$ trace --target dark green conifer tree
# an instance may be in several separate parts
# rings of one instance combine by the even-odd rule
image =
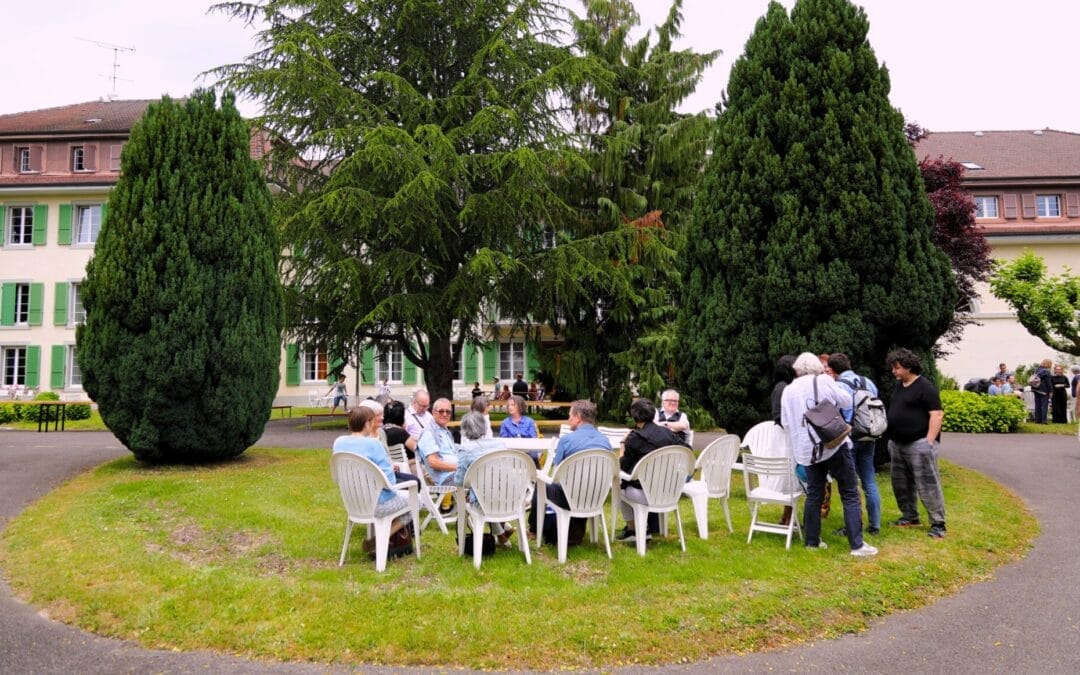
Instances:
[[[165,98],[151,105],[132,131],[121,158],[122,174],[109,199],[108,222],[104,224],[82,288],[87,320],[77,331],[78,355],[85,390],[98,404],[104,422],[139,460],[151,462],[200,462],[235,457],[260,437],[279,382],[280,336],[283,324],[282,296],[277,267],[279,251],[266,181],[249,154],[249,127],[236,110],[232,95],[224,95],[219,108],[212,91],[196,91],[186,102]]]
[[[935,213],[927,199],[915,157],[905,140],[903,116],[889,104],[889,78],[867,42],[868,22],[864,12],[846,0],[798,0],[789,17],[782,5],[772,3],[733,67],[708,166],[694,208],[683,265],[685,303],[680,313],[681,375],[687,389],[718,413],[718,422],[737,433],[768,417],[772,364],[780,355],[802,351],[848,353],[856,365],[885,383],[884,355],[896,344],[927,353],[950,323],[957,293],[948,257],[930,242]]]

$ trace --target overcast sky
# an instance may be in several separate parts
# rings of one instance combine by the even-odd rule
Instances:
[[[1080,17],[1080,1],[1067,0],[863,0],[871,25],[869,38],[879,60],[889,68],[892,84],[891,100],[908,118],[936,131],[1026,129],[1049,128],[1080,133],[1080,51],[1075,46]],[[165,93],[180,97],[195,87],[197,75],[208,68],[239,60],[253,49],[253,30],[220,14],[207,15],[208,0],[170,0],[164,3],[141,0],[40,0],[25,2],[2,0],[7,58],[0,115],[98,99],[112,92],[113,51],[84,40],[136,48],[134,52],[120,52],[116,94],[121,98],[156,98]],[[684,37],[677,46],[724,52],[683,109],[693,111],[713,108],[726,85],[729,70],[767,5],[767,0],[684,0]],[[670,0],[635,0],[645,28],[663,20]],[[789,9],[795,0],[782,0]],[[247,115],[255,109],[241,107]]]

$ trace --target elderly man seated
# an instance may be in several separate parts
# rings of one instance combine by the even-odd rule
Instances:
[[[670,389],[663,392],[661,396],[661,408],[657,409],[653,421],[658,426],[664,427],[676,434],[683,443],[688,442],[690,425],[687,415],[679,410],[680,396],[676,390]]]
[[[458,468],[459,450],[448,427],[452,411],[452,404],[448,399],[440,398],[433,404],[434,422],[422,430],[417,446],[417,450],[425,465],[433,483],[440,485],[450,485]]]
[[[589,449],[612,449],[608,438],[598,431],[595,426],[597,411],[596,404],[587,400],[577,400],[572,402],[569,412],[569,425],[572,431],[560,438],[556,446],[553,462],[553,466],[557,466],[560,462],[578,452]],[[587,520],[580,518],[572,518],[567,543],[572,546],[580,544],[584,537]],[[563,508],[570,508],[561,485],[555,483],[546,486],[547,500]],[[533,517],[530,521],[534,534],[539,526],[536,521],[544,517],[538,513],[535,494],[532,504]],[[555,542],[554,522],[549,529],[545,524],[545,539]]]

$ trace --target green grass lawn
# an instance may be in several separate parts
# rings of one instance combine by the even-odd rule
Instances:
[[[251,449],[237,462],[208,467],[147,468],[126,457],[82,475],[35,503],[8,525],[0,545],[0,562],[15,593],[55,619],[156,649],[214,649],[256,658],[336,663],[520,669],[609,668],[633,662],[661,664],[784,646],[865,629],[874,618],[933,602],[1024,554],[1039,529],[1016,496],[981,475],[942,461],[941,465],[949,514],[949,537],[934,541],[921,529],[885,529],[870,541],[882,550],[877,558],[857,559],[847,554],[846,540],[830,533],[842,525],[838,497],[823,530],[829,550],[809,552],[796,542],[788,551],[779,535],[758,534],[746,544],[749,517],[738,473],[731,505],[735,534],[728,534],[718,503],[710,506],[710,540],[699,540],[688,499],[682,506],[688,551],[680,552],[677,537],[652,541],[643,559],[629,546],[615,543],[613,561],[591,543],[570,550],[567,565],[558,565],[553,546],[534,552],[530,567],[517,549],[499,551],[475,571],[470,557],[457,557],[455,541],[431,526],[422,534],[423,557],[391,561],[381,575],[361,551],[362,530],[354,536],[346,566],[336,566],[346,518],[328,471],[328,450]],[[887,476],[881,476],[885,520],[897,515]]]

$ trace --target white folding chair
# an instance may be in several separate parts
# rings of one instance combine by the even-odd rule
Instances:
[[[484,524],[494,522],[499,523],[517,521],[519,546],[525,557],[527,564],[532,564],[527,537],[526,511],[528,490],[536,478],[536,470],[532,458],[517,450],[497,450],[481,455],[471,464],[465,474],[462,484],[457,490],[457,503],[460,514],[457,524],[459,555],[465,555],[465,518],[473,532],[473,562],[476,569],[480,569],[482,558],[482,533]],[[475,498],[474,502],[467,501],[470,490]]]
[[[728,501],[732,468],[735,460],[739,453],[740,441],[737,435],[727,434],[713,441],[704,449],[697,459],[695,468],[700,471],[700,479],[688,481],[683,487],[683,493],[691,498],[695,513],[699,534],[702,539],[708,539],[708,499],[718,499],[722,504],[729,532],[733,532]]]
[[[639,460],[630,474],[620,472],[621,479],[629,481],[638,480],[646,500],[645,504],[629,501],[634,516],[637,551],[642,556],[646,555],[647,519],[649,513],[667,514],[671,512],[675,513],[681,548],[685,552],[685,541],[681,519],[678,507],[682,489],[695,467],[695,456],[689,448],[673,445],[654,450]]]
[[[419,449],[416,450],[415,457],[415,472],[419,479],[419,495],[420,507],[428,512],[419,524],[418,529],[423,530],[433,519],[443,534],[450,534],[447,525],[452,525],[457,519],[459,515],[459,504],[455,497],[453,506],[448,511],[441,511],[439,507],[448,495],[453,495],[457,492],[455,485],[437,485],[432,483],[428,474]]]
[[[344,564],[354,523],[367,525],[367,538],[375,538],[376,571],[381,572],[385,570],[390,532],[393,520],[402,515],[410,513],[414,523],[418,523],[419,513],[416,486],[411,481],[400,485],[391,485],[381,469],[369,459],[348,453],[338,453],[331,457],[331,476],[338,486],[347,514],[347,523],[339,566]],[[375,515],[383,488],[407,492],[407,505],[391,513],[380,516]],[[418,560],[421,554],[419,528],[414,528],[413,547]]]
[[[759,531],[786,535],[786,548],[790,548],[793,533],[797,532],[802,540],[802,534],[799,522],[797,506],[799,498],[805,496],[801,486],[795,476],[793,462],[787,457],[763,457],[753,454],[745,454],[743,458],[744,469],[743,473],[746,496],[751,510],[751,520],[747,544],[751,541],[755,531]],[[791,507],[791,515],[788,524],[763,522],[759,522],[759,509],[762,504],[775,504]]]
[[[547,503],[556,514],[558,559],[561,564],[566,561],[570,520],[574,517],[589,519],[592,542],[597,542],[597,517],[608,557],[612,557],[604,509],[608,496],[618,491],[619,467],[617,455],[610,450],[597,448],[576,452],[557,466],[553,478],[543,473],[537,475],[538,482],[561,485],[569,507],[565,508],[552,503]],[[542,513],[545,507],[544,489],[538,484],[537,510]],[[616,501],[611,500],[612,522],[616,517]]]

